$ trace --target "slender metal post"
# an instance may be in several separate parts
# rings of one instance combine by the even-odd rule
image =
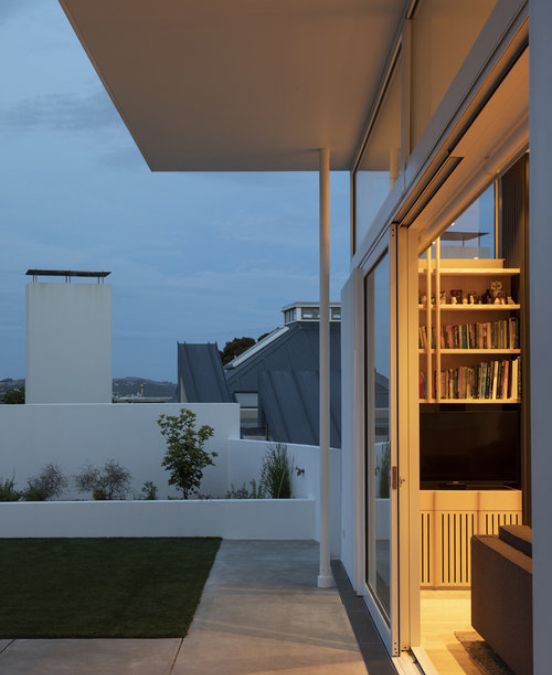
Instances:
[[[319,237],[320,257],[320,301],[319,324],[319,384],[320,388],[319,403],[320,482],[319,514],[320,536],[320,564],[318,580],[318,587],[326,588],[334,585],[330,564],[330,488],[329,471],[330,449],[330,319],[329,294],[329,201],[330,157],[329,148],[321,148],[320,153],[319,176],[320,209],[319,213],[320,223]]]

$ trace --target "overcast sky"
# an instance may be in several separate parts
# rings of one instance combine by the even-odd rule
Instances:
[[[0,170],[0,378],[25,376],[25,270],[30,267],[112,270],[113,293],[113,376],[139,375],[159,379],[176,379],[176,341],[217,341],[220,345],[235,336],[257,336],[281,324],[280,307],[296,299],[317,299],[318,178],[316,174],[174,174],[150,172],[108,97],[56,0],[0,0],[0,144],[2,159]],[[333,173],[332,178],[332,297],[337,300],[348,268],[349,236],[349,174]]]

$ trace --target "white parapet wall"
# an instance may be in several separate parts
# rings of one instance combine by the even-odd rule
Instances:
[[[248,488],[251,480],[258,479],[261,471],[263,459],[271,443],[267,441],[232,439],[228,441],[228,482],[238,488],[245,484]],[[320,455],[318,446],[287,444],[288,456],[293,466],[292,475],[292,492],[295,498],[313,499],[318,504],[320,489]],[[341,499],[340,494],[341,481],[340,474],[340,449],[331,448],[330,453],[330,509],[331,553],[333,557],[339,557],[340,551]],[[319,540],[319,514],[317,506],[315,517],[315,539]]]
[[[161,465],[166,448],[157,423],[160,414],[176,415],[184,407],[196,412],[198,425],[208,424],[215,429],[214,436],[208,441],[207,449],[218,452],[215,467],[207,467],[201,489],[203,493],[223,497],[227,490],[227,440],[239,437],[239,404],[230,403],[190,404],[89,404],[0,405],[0,479],[15,477],[18,488],[24,488],[29,477],[37,475],[44,464],[56,463],[66,475],[73,476],[88,464],[101,467],[109,458],[118,461],[130,471],[132,479],[132,495],[138,496],[145,481],[153,481],[157,486],[159,499],[177,496],[177,491],[168,485],[168,473]],[[70,487],[63,498],[86,498]]]
[[[0,503],[0,538],[79,537],[219,537],[230,539],[306,540],[315,538],[315,501],[307,499],[286,500],[211,500],[43,502]]]
[[[110,285],[93,283],[42,283],[34,282],[27,285],[26,291],[27,307],[27,346],[26,399],[28,403],[110,403],[112,398],[112,290]]]
[[[88,465],[99,467],[112,458],[128,469],[132,477],[132,486],[128,500],[103,502],[86,501],[91,495],[78,493],[71,484],[59,501],[0,503],[0,537],[109,536],[215,536],[250,539],[318,539],[319,447],[289,444],[287,448],[292,467],[292,500],[275,500],[223,499],[230,488],[250,487],[250,481],[259,482],[264,457],[271,444],[267,441],[239,440],[240,406],[234,403],[184,404],[82,404],[0,405],[0,479],[15,478],[19,490],[48,463],[56,464],[70,478]],[[214,436],[208,442],[207,449],[218,453],[214,466],[205,469],[200,492],[206,497],[211,496],[219,499],[173,500],[179,493],[168,485],[168,474],[161,465],[166,448],[157,423],[160,414],[175,415],[183,408],[189,408],[197,414],[197,425],[208,424],[214,428]],[[331,499],[332,555],[339,557],[340,489],[340,450],[331,449]],[[152,481],[158,488],[158,501],[140,501],[140,490],[146,481]]]

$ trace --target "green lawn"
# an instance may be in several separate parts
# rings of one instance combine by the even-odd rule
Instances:
[[[187,632],[220,543],[219,539],[148,538],[144,539],[0,539],[0,638],[85,638],[182,637]]]

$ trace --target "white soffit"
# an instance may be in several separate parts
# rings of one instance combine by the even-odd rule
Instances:
[[[150,168],[155,171],[211,171],[314,170],[318,168],[317,148],[328,145],[332,152],[332,169],[349,169],[387,58],[404,9],[404,0],[59,0],[68,17]]]

